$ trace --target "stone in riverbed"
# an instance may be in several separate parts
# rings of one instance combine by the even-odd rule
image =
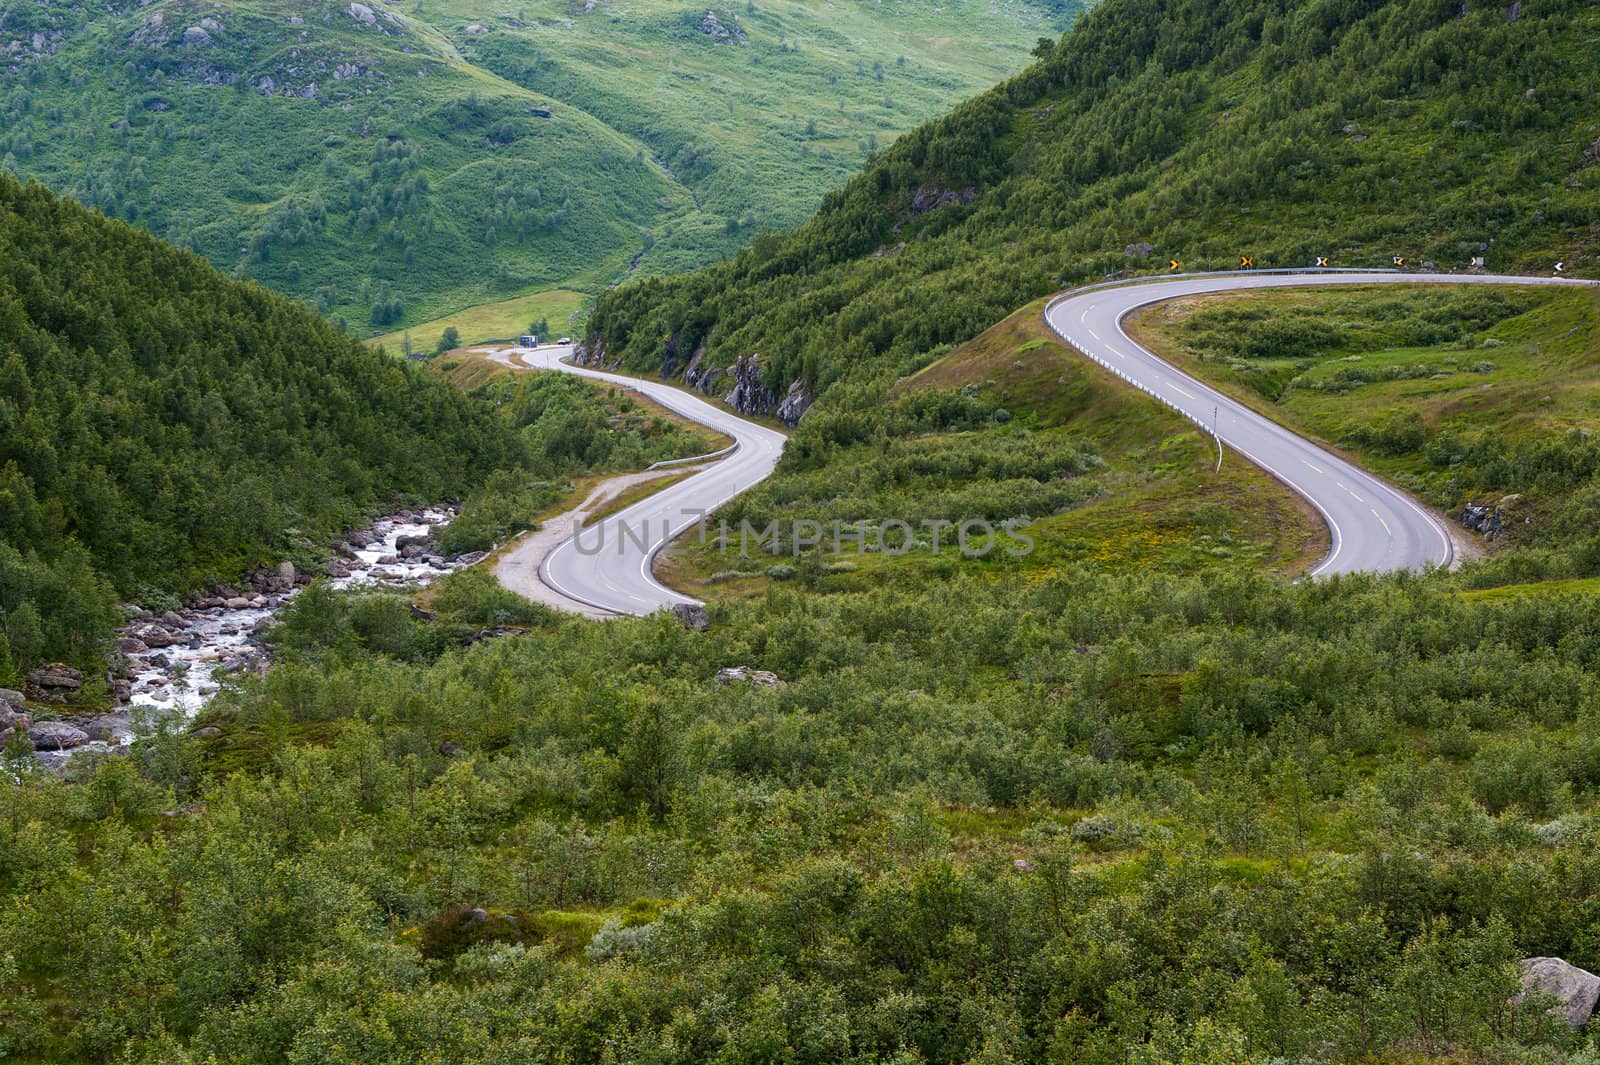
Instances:
[[[181,641],[171,633],[157,625],[152,624],[144,626],[133,631],[132,637],[146,646],[146,650],[165,648]]]
[[[146,652],[150,649],[145,642],[133,637],[124,637],[118,641],[117,648],[120,653],[127,654],[141,654]]]
[[[126,713],[113,713],[98,716],[86,723],[83,729],[91,740],[105,742],[114,740],[131,730],[131,716]]]
[[[337,579],[348,578],[351,572],[345,566],[333,561],[330,561],[324,565],[325,571],[328,576]]]
[[[0,688],[0,713],[8,707],[19,713],[25,709],[26,701],[23,693],[9,689]]]
[[[251,604],[250,599],[240,596],[237,596],[227,599],[224,605],[229,610],[244,610],[250,608]]]
[[[381,557],[376,561],[378,565],[392,566],[398,564],[400,560],[399,556],[395,554],[388,554]]]
[[[55,721],[34,723],[27,731],[37,750],[66,750],[75,748],[90,742],[90,736],[82,730],[63,722]]]

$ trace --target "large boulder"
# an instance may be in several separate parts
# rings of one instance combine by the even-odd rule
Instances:
[[[59,751],[72,749],[90,742],[90,737],[85,731],[64,722],[54,721],[34,722],[28,730],[29,736],[37,750],[50,751]]]
[[[25,711],[26,701],[23,694],[15,690],[0,688],[0,712],[4,712],[8,708],[16,712],[20,713]]]
[[[679,603],[672,606],[672,612],[675,618],[687,628],[697,631],[704,631],[709,628],[710,620],[706,608],[700,604]]]
[[[1534,991],[1556,998],[1556,1004],[1550,1012],[1574,1029],[1581,1028],[1586,1024],[1600,997],[1600,978],[1559,958],[1549,957],[1533,957],[1520,961],[1519,966],[1523,991],[1516,997],[1519,1002]]]
[[[29,698],[39,702],[63,703],[77,696],[82,691],[83,677],[79,671],[65,664],[52,663],[31,671],[26,677],[25,690]]]

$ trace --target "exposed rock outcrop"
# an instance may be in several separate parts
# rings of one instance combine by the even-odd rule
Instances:
[[[700,604],[676,604],[672,609],[673,616],[687,628],[697,631],[703,631],[709,628],[710,620],[705,607]]]
[[[746,39],[746,32],[737,24],[737,19],[727,7],[723,7],[720,14],[715,10],[708,10],[697,26],[698,30],[720,43],[735,43]]]
[[[918,189],[914,195],[910,206],[912,213],[922,213],[938,207],[954,204],[969,204],[978,197],[977,187],[970,187],[960,191],[932,186],[925,186]]]
[[[785,396],[777,407],[776,416],[779,420],[792,427],[796,425],[812,404],[813,398],[806,388],[803,380],[797,379],[790,386]]]
[[[743,414],[753,416],[764,415],[771,412],[777,404],[777,397],[761,384],[759,373],[760,369],[758,354],[740,357],[730,370],[734,381],[732,389],[723,397],[723,402]]]
[[[746,682],[758,686],[772,688],[783,687],[784,683],[775,673],[746,666],[721,668],[715,678],[719,684],[728,685],[737,682]]]

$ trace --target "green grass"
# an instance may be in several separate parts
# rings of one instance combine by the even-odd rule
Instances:
[[[1515,600],[1532,596],[1572,595],[1589,596],[1600,594],[1600,578],[1572,578],[1511,585],[1480,589],[1468,589],[1462,593],[1466,598],[1481,602],[1498,602]]]
[[[401,330],[375,337],[372,343],[384,346],[392,353],[401,352],[406,335],[410,336],[413,350],[432,351],[446,327],[456,326],[462,345],[517,338],[526,331],[530,323],[542,318],[547,319],[556,338],[576,329],[573,320],[581,316],[586,296],[582,293],[567,289],[549,289],[493,303],[479,305]]]
[[[979,0],[932,6],[841,3],[824,10],[797,0],[777,0],[723,16],[746,36],[721,45],[695,27],[704,12],[667,0],[617,0],[588,13],[561,0],[505,5],[466,0],[387,6],[374,0],[370,26],[341,3],[231,0],[223,6],[163,0],[127,11],[96,2],[2,0],[0,44],[10,74],[0,88],[0,164],[208,256],[219,267],[309,301],[361,334],[432,330],[435,319],[532,293],[572,289],[591,294],[628,275],[702,266],[736,250],[757,227],[796,225],[815,207],[823,192],[862,166],[869,141],[882,145],[963,97],[1023,67],[1037,36],[1058,34],[1070,19],[1056,4],[1024,2],[997,13]],[[205,29],[206,41],[183,43],[188,28]],[[49,42],[48,52],[34,53],[33,34]]]

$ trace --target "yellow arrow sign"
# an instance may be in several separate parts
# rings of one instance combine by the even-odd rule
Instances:
[[[1405,257],[1397,255],[1393,257],[1393,265],[1396,267],[1402,267],[1405,263]]]
[[[1328,257],[1324,256],[1318,256],[1315,263],[1316,267],[1327,267],[1329,263]]]
[[[1180,265],[1179,261],[1175,259],[1171,259],[1169,262],[1169,270],[1175,271],[1179,269]]]
[[[1240,268],[1252,268],[1255,266],[1253,257],[1245,256],[1241,255],[1241,259]]]

